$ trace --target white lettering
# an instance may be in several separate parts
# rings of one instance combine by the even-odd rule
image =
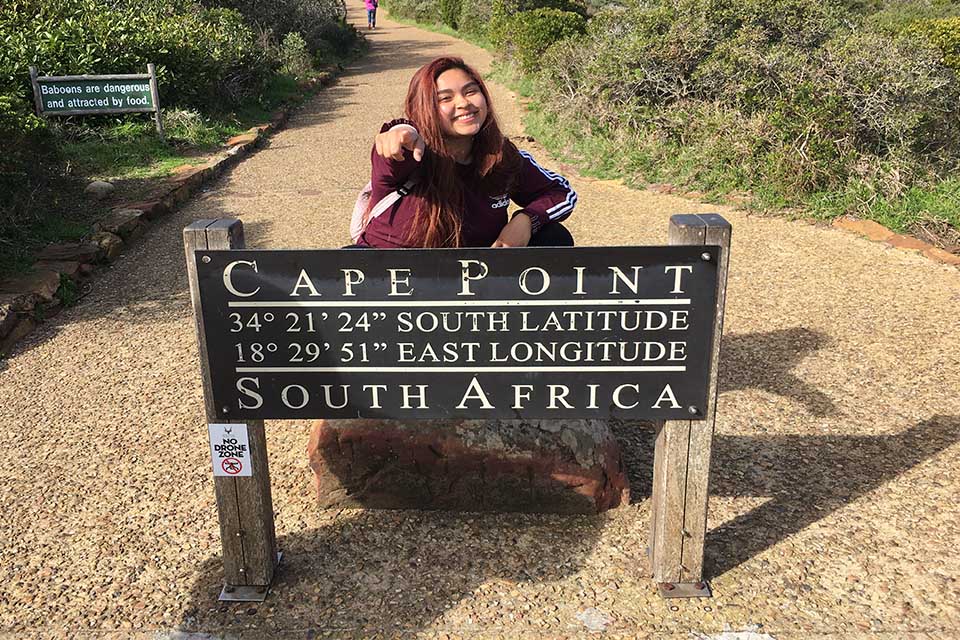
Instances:
[[[461,267],[461,280],[462,284],[461,291],[456,295],[465,296],[477,295],[470,291],[469,281],[474,280],[479,280],[487,276],[489,271],[487,265],[480,260],[470,260],[459,260]],[[476,264],[480,266],[482,272],[477,275],[470,276],[470,264]]]
[[[669,293],[682,293],[681,284],[682,275],[684,271],[693,272],[693,267],[689,265],[683,266],[665,266],[665,273],[669,273],[671,270],[675,270],[674,288]]]
[[[365,279],[365,277],[362,271],[355,269],[341,269],[344,276],[344,296],[356,296],[352,289],[353,285],[362,283]]]
[[[322,386],[324,393],[324,400],[327,407],[334,409],[341,409],[347,406],[348,402],[348,395],[349,385],[340,385],[343,396],[343,400],[341,404],[337,405],[333,404],[333,401],[331,397],[331,391],[332,385],[325,384],[320,386]]]
[[[310,292],[309,296],[319,296],[321,295],[315,288],[305,269],[302,269],[295,286],[290,294],[291,297],[295,296],[299,296],[298,289],[306,287]]]
[[[676,409],[680,408],[680,404],[678,403],[672,390],[668,383],[664,388],[654,405],[650,408],[659,409],[661,404],[665,400],[669,400],[671,404],[670,408]]]
[[[249,297],[254,295],[261,289],[258,286],[252,293],[244,293],[237,290],[233,285],[231,275],[234,268],[239,265],[243,265],[252,266],[254,272],[258,272],[256,261],[234,261],[225,267],[223,274],[223,279],[224,285],[229,292],[236,296],[243,297]]]
[[[306,388],[300,385],[295,384],[285,386],[281,392],[281,399],[285,406],[294,410],[302,409],[309,401],[310,396]],[[301,401],[299,404],[295,405],[290,402],[289,393],[292,388],[299,391],[301,395]]]
[[[639,394],[639,386],[635,384],[622,384],[615,389],[612,395],[612,399],[615,406],[621,409],[630,409],[638,406],[639,402],[635,402],[629,406],[621,403],[620,399],[620,395],[623,390],[628,388],[632,389]]]
[[[564,405],[564,408],[573,409],[574,407],[567,402],[565,398],[569,393],[569,389],[566,385],[556,384],[548,384],[549,392],[549,400],[548,409],[554,409],[558,408],[556,404],[558,401]]]
[[[383,407],[380,404],[379,395],[379,391],[387,389],[386,385],[365,385],[361,388],[365,391],[369,389],[371,392],[371,404],[369,408],[374,409],[378,409]]]
[[[488,399],[475,375],[471,381],[464,395],[456,408],[459,409],[467,409],[466,404],[467,400],[479,400],[483,405],[479,408],[488,409],[493,409],[493,406]]]
[[[411,394],[410,390],[413,385],[400,384],[403,399],[402,408],[407,409],[414,408],[410,406],[411,397],[419,400],[419,405],[415,408],[423,409],[427,409],[428,407],[426,403],[426,393],[427,385],[415,385],[419,390],[419,394]]]
[[[548,289],[550,285],[550,276],[545,270],[539,267],[531,267],[521,272],[519,279],[519,285],[522,290],[529,295],[540,295]],[[535,271],[541,273],[542,285],[539,291],[534,292],[529,290],[527,286],[527,279],[529,274]]]
[[[622,270],[617,267],[608,267],[613,272],[614,278],[613,280],[611,294],[619,294],[618,285],[618,281],[622,281],[633,294],[638,294],[639,281],[639,273],[643,266],[633,266],[633,280],[628,280],[626,275]]]
[[[409,285],[410,269],[388,269],[390,276],[390,281],[391,287],[389,295],[412,295],[413,289],[412,287],[404,291],[398,291],[397,286],[399,284]],[[399,278],[397,274],[400,272],[405,272],[405,278]]]
[[[521,400],[530,401],[530,392],[533,388],[533,385],[512,385],[514,392],[514,403],[511,408],[516,409],[522,409],[525,407],[521,404]]]
[[[242,398],[238,400],[240,409],[259,409],[263,404],[263,397],[252,388],[247,388],[244,383],[251,383],[255,389],[259,389],[259,378],[243,377],[238,379],[236,384],[237,390],[246,396],[254,399],[255,404],[249,405],[245,404]]]

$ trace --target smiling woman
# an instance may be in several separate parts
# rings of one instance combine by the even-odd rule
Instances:
[[[578,198],[565,178],[540,166],[529,153],[519,150],[503,136],[495,116],[489,93],[481,77],[459,58],[441,57],[422,67],[413,76],[407,93],[404,118],[383,124],[372,151],[372,192],[366,214],[365,227],[357,246],[378,248],[572,246],[574,240],[560,222],[570,215]],[[386,210],[372,215],[375,205],[396,192],[401,196]],[[506,212],[511,200],[521,207],[508,221]]]

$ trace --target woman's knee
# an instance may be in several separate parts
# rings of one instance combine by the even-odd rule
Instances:
[[[560,223],[555,223],[548,224],[540,229],[537,233],[532,236],[528,246],[551,247],[557,247],[574,246],[574,240],[570,232]]]

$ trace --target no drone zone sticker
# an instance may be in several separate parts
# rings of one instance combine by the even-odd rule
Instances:
[[[213,471],[215,476],[236,477],[253,475],[247,433],[247,425],[243,423],[228,424],[220,423],[208,423]]]

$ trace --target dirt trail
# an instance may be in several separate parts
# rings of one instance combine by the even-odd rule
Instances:
[[[159,225],[95,282],[94,292],[28,337],[10,359],[0,362],[0,434],[7,449],[0,471],[0,636],[175,638],[174,629],[246,637],[382,636],[527,637],[634,637],[756,629],[779,638],[809,638],[812,632],[899,638],[960,636],[960,506],[960,272],[912,254],[804,223],[748,216],[741,212],[569,175],[581,199],[569,224],[580,245],[663,244],[670,213],[714,211],[728,217],[734,230],[707,552],[715,599],[662,602],[648,578],[644,553],[649,512],[650,433],[625,433],[633,465],[636,504],[598,518],[356,511],[320,512],[314,506],[305,456],[306,424],[267,425],[279,541],[286,559],[271,597],[264,606],[219,606],[219,539],[180,230],[195,219],[229,215],[243,219],[249,247],[333,247],[345,243],[352,202],[368,174],[368,148],[379,123],[397,114],[412,70],[440,53],[458,53],[485,71],[490,56],[472,46],[382,19],[369,56],[307,105],[259,152]],[[520,134],[520,109],[508,90],[494,86],[495,104],[509,134]],[[350,8],[354,24],[364,23],[359,6]],[[558,166],[534,146],[542,165]]]

